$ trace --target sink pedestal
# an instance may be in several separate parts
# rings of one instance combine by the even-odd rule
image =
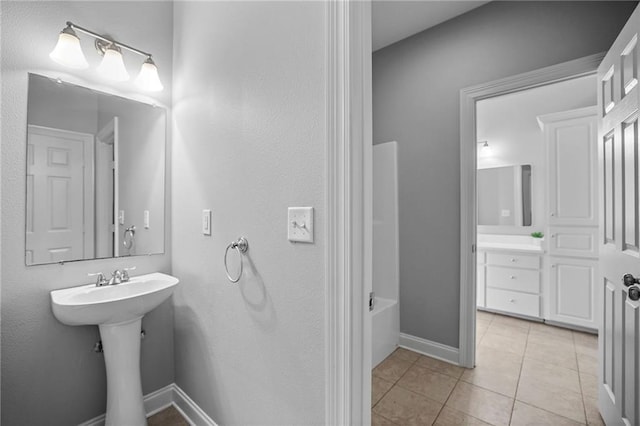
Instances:
[[[140,371],[140,349],[141,317],[133,320],[115,324],[100,324],[99,328],[103,346],[107,379],[107,406],[105,426],[147,426],[146,417],[143,400]]]

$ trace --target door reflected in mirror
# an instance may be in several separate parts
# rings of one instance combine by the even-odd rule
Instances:
[[[478,225],[499,226],[532,226],[531,189],[531,165],[517,165],[511,166],[477,169],[477,187]]]
[[[25,263],[30,265],[135,255],[160,254],[164,252],[166,110],[162,108],[93,90],[35,74],[29,74],[26,165],[26,240]]]

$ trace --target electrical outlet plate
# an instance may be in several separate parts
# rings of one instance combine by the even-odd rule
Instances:
[[[314,239],[313,224],[313,207],[288,207],[288,240],[294,242],[313,243]]]

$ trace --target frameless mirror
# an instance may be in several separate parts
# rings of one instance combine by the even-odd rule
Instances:
[[[162,108],[78,86],[34,74],[29,74],[26,165],[26,247],[25,260],[27,265],[137,255],[159,254],[164,252],[166,110]]]
[[[531,189],[531,165],[517,165],[502,167],[486,168],[477,170],[477,191],[478,225],[509,226],[531,226],[532,222]]]

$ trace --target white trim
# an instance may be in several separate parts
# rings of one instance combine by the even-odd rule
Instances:
[[[157,413],[173,405],[191,426],[218,426],[186,393],[174,383],[173,383],[144,396],[144,404],[146,416],[148,417]],[[105,413],[92,419],[82,423],[78,426],[105,426]]]
[[[460,173],[461,213],[460,232],[460,318],[459,341],[459,361],[461,366],[472,368],[475,363],[475,355],[476,265],[476,255],[473,249],[476,245],[476,173],[477,147],[475,105],[479,100],[588,75],[594,75],[605,53],[599,53],[571,61],[467,88],[460,90]]]
[[[409,335],[401,332],[400,337],[400,346],[433,358],[439,359],[459,366],[459,350],[455,348],[415,336]]]
[[[371,1],[348,0],[341,2],[326,2],[326,67],[327,71],[326,114],[327,141],[326,148],[326,218],[325,315],[326,320],[325,363],[325,424],[337,425],[370,424],[371,370],[371,317],[368,311],[368,294],[371,288],[372,241],[371,168],[372,157],[371,54]]]
[[[175,384],[172,384],[173,388],[173,404],[176,408],[192,426],[217,426],[214,420],[209,417],[182,389]]]

